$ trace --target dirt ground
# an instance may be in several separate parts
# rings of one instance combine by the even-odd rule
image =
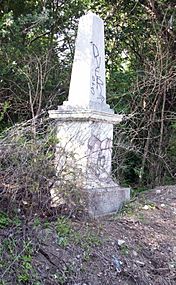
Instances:
[[[1,245],[0,250],[0,265],[1,285],[29,284],[36,285],[129,285],[137,284],[140,285],[172,285],[176,284],[176,186],[163,186],[141,194],[122,209],[121,213],[92,221],[86,218],[73,218],[69,219],[61,218],[55,221],[42,221],[36,218],[21,226],[17,222],[15,228],[7,226],[0,229],[0,241]]]

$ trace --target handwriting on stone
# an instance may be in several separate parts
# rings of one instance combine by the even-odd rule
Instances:
[[[102,93],[103,93],[103,86],[104,84],[100,75],[101,62],[101,58],[98,47],[97,47],[95,43],[91,42],[92,47],[93,57],[95,64],[94,70],[93,70],[91,86],[91,91],[92,95],[98,94],[97,99],[100,99],[102,103],[105,99]]]

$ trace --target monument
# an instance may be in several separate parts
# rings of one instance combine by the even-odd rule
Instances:
[[[58,109],[49,111],[50,118],[56,118],[58,143],[56,149],[56,170],[58,174],[69,156],[70,164],[73,168],[70,172],[81,170],[81,175],[78,174],[78,178],[80,190],[86,193],[87,201],[87,207],[89,215],[93,217],[97,217],[118,211],[124,202],[130,199],[130,189],[119,186],[118,183],[114,182],[111,176],[111,161],[113,134],[113,124],[119,123],[122,119],[121,115],[114,114],[114,112],[106,102],[105,60],[104,41],[104,24],[100,17],[93,13],[89,13],[81,17],[79,22],[71,80],[68,101],[65,101],[62,106],[58,106]],[[57,198],[57,186],[51,194]],[[69,179],[73,179],[71,173]]]

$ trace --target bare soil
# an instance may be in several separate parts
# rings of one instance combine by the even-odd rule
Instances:
[[[135,284],[142,285],[176,285],[176,186],[163,186],[141,194],[122,209],[121,213],[92,221],[82,217],[80,219],[76,218],[55,220],[50,221],[34,219],[23,224],[23,226],[8,227],[0,229],[1,257],[0,267],[1,285],[7,285],[23,284],[44,285],[126,285],[131,285]],[[4,240],[11,241],[7,247],[3,245]]]

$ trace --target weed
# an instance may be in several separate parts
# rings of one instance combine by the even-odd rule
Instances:
[[[139,212],[137,215],[137,216],[139,220],[140,221],[144,223],[145,221],[145,215],[144,214]]]
[[[32,260],[32,256],[33,250],[32,246],[29,241],[28,243],[24,242],[24,250],[25,248],[24,254],[19,257],[19,260],[20,272],[17,277],[18,281],[21,282],[29,282],[31,277],[32,263],[31,265]]]
[[[58,271],[53,274],[52,277],[55,281],[58,281],[58,284],[62,285],[66,284],[70,275],[74,273],[74,272],[73,268],[71,264],[69,264],[65,265],[62,269],[62,272],[58,272]]]
[[[35,218],[33,222],[33,225],[34,227],[38,227],[40,224],[40,219],[39,218]]]
[[[147,187],[146,187],[140,186],[142,187],[138,187],[131,189],[131,194],[132,198],[136,197],[137,196],[141,193],[143,193],[149,190]]]
[[[137,206],[130,202],[128,203],[126,203],[122,209],[120,213],[122,216],[125,215],[132,216],[134,214],[136,207]],[[118,214],[114,217],[118,219],[119,217],[119,213],[116,213]]]
[[[146,201],[145,204],[146,205],[147,205],[149,209],[155,209],[156,208],[156,204],[150,201]]]
[[[1,280],[0,283],[0,285],[6,285],[7,283],[5,281]]]
[[[8,253],[9,254],[13,256],[15,254],[16,246],[16,240],[14,239],[6,238],[5,240],[4,238],[3,244],[2,242],[4,248]]]
[[[93,233],[89,232],[86,236],[85,238],[85,242],[86,242],[88,246],[97,246],[101,244],[101,241],[99,237],[97,237],[99,236]]]
[[[84,261],[86,262],[90,260],[91,253],[91,249],[90,246],[86,246],[85,248],[84,246],[83,260]]]
[[[66,247],[69,243],[80,244],[84,251],[85,258],[88,259],[91,252],[92,247],[93,247],[97,246],[101,244],[101,242],[100,238],[96,234],[92,232],[87,229],[87,230],[82,236],[79,232],[72,229],[71,226],[70,222],[68,218],[61,217],[57,219],[56,230],[58,237],[58,242],[60,246]]]
[[[54,275],[52,276],[54,280],[59,282],[59,284],[63,285],[63,283],[64,285],[67,279],[66,276],[62,273],[54,273],[56,274],[52,274]]]
[[[3,229],[9,226],[12,222],[11,220],[6,213],[2,212],[0,212],[0,228]]]
[[[71,236],[71,235],[73,232],[71,228],[71,226],[68,219],[63,217],[61,217],[57,219],[56,227],[56,231],[58,236],[58,241],[59,245],[64,246],[62,247],[66,247],[69,243]]]
[[[99,236],[92,232],[88,230],[87,231],[82,237],[80,235],[80,242],[79,242],[84,251],[83,258],[84,261],[89,261],[91,255],[92,249],[93,247],[98,246],[101,244],[101,240],[100,240]]]
[[[17,276],[19,282],[28,282],[30,279],[30,275],[29,274],[24,272],[25,273],[23,273],[19,275],[18,274],[18,278]]]
[[[69,222],[67,218],[58,218],[56,226],[56,228],[58,235],[63,236],[69,235],[71,231],[70,223]]]
[[[127,254],[128,256],[129,251],[128,246],[126,244],[122,244],[120,247],[120,250],[121,254],[126,256]]]
[[[50,223],[47,221],[44,222],[44,227],[45,229],[50,227]]]
[[[18,227],[19,226],[21,225],[21,221],[16,215],[12,221],[13,225]]]

